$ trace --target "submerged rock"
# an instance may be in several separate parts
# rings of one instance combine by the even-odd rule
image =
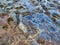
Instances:
[[[56,45],[60,44],[59,41],[60,43],[60,35],[59,37],[60,33],[60,1],[58,0],[0,0],[0,36],[2,36],[0,40],[0,45]],[[14,39],[11,38],[12,36],[13,38]],[[10,41],[13,40],[12,42]],[[26,43],[28,44],[25,44]]]

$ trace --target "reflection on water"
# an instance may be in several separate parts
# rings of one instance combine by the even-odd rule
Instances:
[[[0,0],[0,45],[41,45],[39,44],[46,45],[59,45],[60,43],[59,44],[60,40],[60,1],[58,0]]]

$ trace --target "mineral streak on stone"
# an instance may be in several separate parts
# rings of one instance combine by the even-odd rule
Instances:
[[[0,0],[0,45],[60,45],[60,0]]]

